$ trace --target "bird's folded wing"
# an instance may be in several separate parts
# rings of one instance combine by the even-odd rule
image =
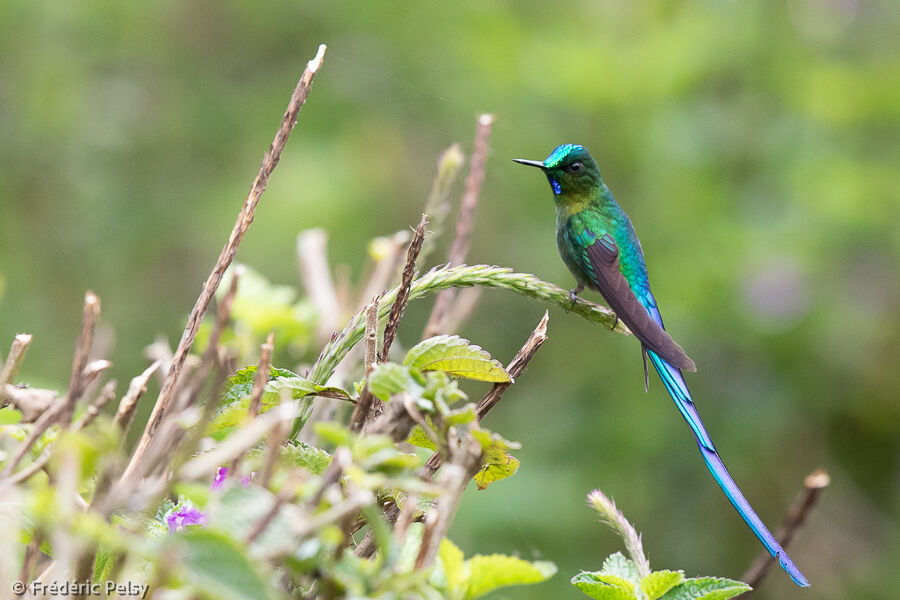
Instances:
[[[647,309],[640,301],[619,268],[619,254],[617,245],[611,236],[605,235],[584,248],[593,282],[618,316],[647,349],[651,350],[673,366],[690,371],[696,371],[695,364],[657,321],[650,314]]]

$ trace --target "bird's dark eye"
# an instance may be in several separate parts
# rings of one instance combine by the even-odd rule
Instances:
[[[584,165],[580,162],[575,162],[573,163],[567,167],[567,171],[571,173],[575,173],[580,171],[582,170]]]

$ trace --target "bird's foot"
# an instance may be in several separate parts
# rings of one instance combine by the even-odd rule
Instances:
[[[566,312],[570,312],[574,307],[576,303],[579,294],[584,288],[584,283],[579,283],[577,287],[569,290],[568,293],[571,304],[569,308]]]
[[[618,325],[619,321],[618,315],[614,313],[614,318],[615,316],[614,322],[610,328],[611,331],[615,330],[616,326]]]

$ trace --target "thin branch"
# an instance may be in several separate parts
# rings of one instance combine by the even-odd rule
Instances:
[[[474,216],[485,175],[490,135],[495,116],[488,114],[481,114],[478,119],[473,152],[469,164],[469,171],[466,181],[465,190],[460,206],[455,235],[448,257],[449,265],[458,265],[464,263],[470,244],[471,233],[474,226]],[[423,339],[443,333],[446,315],[452,303],[454,295],[453,290],[447,290],[438,295],[423,334]]]
[[[157,360],[146,369],[139,375],[133,378],[126,393],[120,401],[114,419],[114,425],[118,427],[124,438],[128,431],[137,406],[138,402],[146,390],[149,379],[159,367],[161,363]]]
[[[254,526],[247,537],[247,545],[251,544],[261,535],[274,519],[279,511],[285,503],[293,497],[298,487],[304,478],[303,470],[297,469],[291,472],[287,480],[276,496],[270,508],[258,522]]]
[[[249,417],[254,418],[259,414],[262,403],[262,398],[265,387],[269,380],[269,374],[274,346],[274,331],[271,331],[268,335],[265,343],[261,345],[259,359],[250,398]]]
[[[804,488],[796,497],[789,509],[781,529],[776,533],[776,537],[782,547],[786,550],[796,533],[806,520],[816,503],[823,490],[830,484],[830,477],[824,469],[817,469],[804,478]],[[754,560],[750,568],[741,577],[741,579],[754,589],[739,595],[738,598],[746,598],[755,590],[766,576],[776,560],[763,550]]]
[[[616,323],[615,314],[610,309],[577,297],[573,307],[568,291],[539,279],[533,275],[513,272],[510,268],[484,265],[445,267],[434,269],[415,280],[410,288],[409,299],[413,300],[424,296],[428,293],[452,287],[468,287],[475,286],[508,290],[565,309],[590,321],[603,324],[610,328]],[[336,367],[364,335],[364,316],[361,310],[351,318],[341,333],[326,344],[311,371],[311,380],[323,385],[328,381]],[[399,290],[399,286],[385,294],[379,306],[379,318],[386,317]],[[622,323],[617,323],[612,331],[624,334],[631,334]]]
[[[77,401],[81,396],[89,383],[88,379],[89,375],[85,372],[93,341],[96,326],[100,316],[100,299],[92,292],[88,291],[85,295],[83,310],[81,329],[77,339],[72,363],[69,387],[60,412],[60,421],[65,424],[70,421]]]
[[[105,405],[116,396],[117,381],[113,379],[107,382],[101,390],[94,402],[89,405],[84,413],[81,417],[73,426],[73,431],[79,431],[89,426],[100,413]]]
[[[435,240],[442,234],[444,223],[450,207],[447,199],[457,176],[464,162],[465,158],[458,143],[454,143],[438,157],[436,173],[430,193],[425,205],[424,211],[429,220],[429,230],[430,236],[426,238],[420,256],[423,264],[435,244]]]
[[[381,351],[378,359],[383,362],[388,359],[389,351],[397,332],[402,315],[409,297],[409,291],[415,272],[416,261],[423,245],[426,227],[428,223],[427,215],[423,213],[409,246],[400,284],[398,290],[391,307],[384,333]]]
[[[231,272],[231,280],[227,291],[218,303],[215,322],[205,349],[196,372],[193,377],[185,398],[184,406],[192,406],[196,401],[206,380],[214,365],[219,362],[218,356],[220,340],[229,322],[232,308],[238,289],[239,282],[245,271],[244,265],[236,265]]]
[[[7,383],[12,383],[24,359],[33,337],[31,334],[18,334],[15,337],[5,362],[0,370],[0,387]]]
[[[387,239],[387,243],[380,257],[375,262],[359,296],[360,300],[355,306],[361,306],[368,299],[387,288],[393,281],[399,269],[402,255],[402,250],[410,238],[409,232],[404,230],[397,232]]]
[[[367,381],[371,374],[377,361],[377,327],[379,302],[382,296],[378,295],[365,309],[366,320],[365,333],[366,346],[365,351],[365,369]],[[367,420],[375,399],[369,390],[367,383],[361,394],[351,415],[350,426],[350,431],[360,431]]]
[[[135,471],[149,445],[154,434],[167,414],[173,401],[175,388],[187,357],[193,344],[201,322],[226,270],[231,263],[244,236],[253,221],[256,209],[271,174],[278,163],[287,141],[308,94],[313,80],[323,62],[326,46],[321,44],[314,58],[309,61],[293,93],[274,140],[265,154],[261,166],[241,209],[233,229],[190,314],[188,322],[174,355],[173,361],[143,434],[134,452],[123,476],[127,478]]]
[[[287,438],[290,428],[290,424],[285,422],[279,422],[273,429],[267,444],[268,446],[264,463],[259,480],[259,485],[264,488],[268,488],[276,464],[280,456],[280,451]],[[290,393],[286,390],[282,389],[280,393],[280,404],[290,403]]]

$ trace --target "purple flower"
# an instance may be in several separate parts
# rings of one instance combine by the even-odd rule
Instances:
[[[222,488],[227,477],[229,471],[227,467],[219,467],[216,474],[213,482],[210,489],[214,491]]]
[[[170,533],[183,530],[186,526],[193,525],[205,525],[207,521],[206,514],[202,512],[189,503],[183,503],[165,518],[169,528]]]

